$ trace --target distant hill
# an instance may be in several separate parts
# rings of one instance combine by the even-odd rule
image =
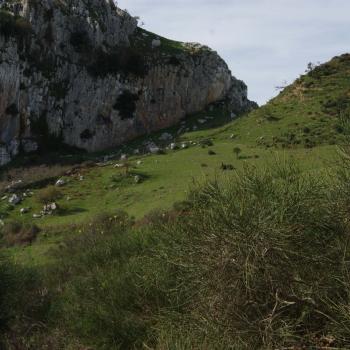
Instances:
[[[303,147],[310,148],[320,145],[338,144],[344,142],[344,133],[342,119],[350,117],[350,54],[345,54],[334,58],[328,62],[315,67],[300,77],[292,84],[287,87],[276,97],[260,108],[250,113],[248,117],[241,118],[238,122],[233,123],[232,128],[239,140],[268,148],[288,148]]]

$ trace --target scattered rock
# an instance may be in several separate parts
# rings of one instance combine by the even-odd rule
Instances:
[[[79,181],[83,181],[84,180],[84,176],[80,175],[79,177]]]
[[[21,198],[18,195],[14,194],[9,198],[9,201],[8,202],[13,205],[16,205],[20,203],[21,202]]]
[[[138,175],[137,174],[134,178],[135,183],[138,184],[142,181],[142,178]]]
[[[166,132],[162,134],[159,138],[159,140],[164,141],[172,140],[173,138],[174,137],[170,134]]]
[[[148,148],[150,153],[155,154],[156,154],[160,153],[160,149],[159,147],[154,145],[155,146],[151,146]]]
[[[11,184],[9,184],[6,188],[6,190],[10,192],[17,189],[18,188],[23,184],[23,181],[22,180],[18,180],[16,181],[12,181]]]
[[[175,150],[178,149],[178,145],[177,147],[176,143],[171,143],[169,147],[171,150]]]
[[[159,39],[153,39],[152,42],[152,48],[157,48],[161,46],[161,40]]]
[[[136,163],[138,166],[142,164],[142,161],[140,160],[139,159]]]
[[[56,211],[58,210],[58,206],[57,203],[54,202],[49,204],[44,205],[43,209],[41,213],[43,215],[51,215]]]
[[[60,187],[65,185],[66,183],[67,182],[63,179],[60,179],[56,181],[55,186],[56,186]]]
[[[114,168],[120,168],[124,167],[124,165],[119,163],[118,163],[114,165]]]
[[[30,210],[30,208],[21,208],[20,211],[21,214],[25,214],[29,212]]]
[[[127,161],[128,158],[126,154],[122,154],[120,158],[121,161]]]
[[[187,149],[189,147],[187,143],[182,143],[181,146],[182,149]]]
[[[33,214],[33,218],[36,218],[37,219],[42,217],[42,215],[40,214]]]

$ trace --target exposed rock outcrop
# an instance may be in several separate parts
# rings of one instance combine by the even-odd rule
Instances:
[[[229,97],[234,113],[240,113],[255,107],[247,98],[247,89],[244,83],[232,77],[227,65],[214,51],[198,44],[184,44],[157,37],[137,27],[137,21],[126,12],[117,8],[111,0],[26,0],[6,2],[0,0],[1,11],[0,32],[0,164],[4,164],[21,151],[26,152],[34,151],[39,147],[57,147],[60,143],[92,151],[100,150],[119,145],[137,136],[172,125],[188,114],[202,110],[209,104]]]

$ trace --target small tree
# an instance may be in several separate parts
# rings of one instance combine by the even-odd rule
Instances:
[[[240,154],[242,151],[239,147],[235,147],[233,150],[233,151],[236,155],[237,159],[238,159]]]

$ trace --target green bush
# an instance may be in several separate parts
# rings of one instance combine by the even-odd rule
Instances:
[[[46,285],[51,294],[51,308],[48,324],[84,346],[100,349],[135,349],[144,347],[158,349],[261,349],[337,347],[347,349],[350,345],[350,319],[348,311],[350,306],[349,261],[350,159],[346,150],[340,170],[329,179],[303,173],[292,163],[280,162],[261,170],[249,167],[200,186],[190,193],[184,210],[180,209],[175,213],[155,212],[136,225],[125,213],[102,214],[81,227],[81,233],[68,241],[57,251],[55,264],[48,269]]]
[[[62,191],[55,186],[52,185],[42,189],[37,193],[36,197],[39,203],[44,204],[48,204],[56,201],[61,198],[62,198],[63,194]]]
[[[20,345],[29,345],[22,342],[25,333],[38,322],[46,320],[43,316],[44,312],[47,308],[45,297],[40,292],[40,279],[37,274],[32,270],[15,264],[7,257],[2,254],[0,256],[0,349],[17,349],[15,348],[27,349],[27,347],[17,347]],[[17,326],[21,323],[21,327]]]
[[[28,224],[18,221],[11,221],[6,223],[2,230],[2,237],[4,242],[6,246],[27,245],[32,243],[36,238],[40,230],[36,225],[32,224]]]

